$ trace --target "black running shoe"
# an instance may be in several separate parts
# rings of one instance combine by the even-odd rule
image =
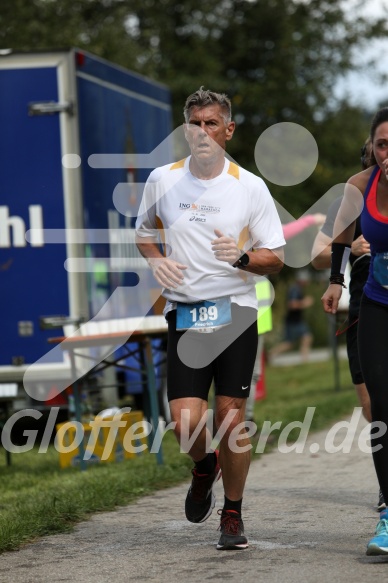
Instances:
[[[379,491],[378,503],[376,509],[377,512],[380,512],[386,508],[386,506],[383,495],[381,489]]]
[[[247,539],[244,535],[244,525],[241,516],[238,512],[231,510],[219,510],[218,513],[221,517],[219,530],[221,531],[221,536],[217,545],[217,550],[240,550],[248,547],[248,543]]]
[[[210,516],[215,505],[216,498],[213,489],[215,484],[221,475],[221,469],[218,462],[218,450],[216,450],[216,466],[211,474],[198,474],[195,468],[191,471],[193,476],[191,485],[188,492],[185,503],[185,511],[187,520],[194,523],[200,523],[205,521]]]

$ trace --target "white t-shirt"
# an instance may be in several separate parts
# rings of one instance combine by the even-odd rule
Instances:
[[[274,249],[285,245],[281,223],[274,202],[263,180],[226,159],[222,173],[212,180],[201,180],[192,175],[189,169],[190,157],[176,163],[157,168],[150,175],[146,183],[136,225],[137,237],[153,237],[166,244],[167,256],[187,266],[183,273],[184,281],[177,289],[163,289],[163,295],[168,301],[165,312],[174,307],[175,302],[191,303],[200,300],[207,300],[230,295],[232,303],[257,308],[254,274],[237,269],[225,262],[217,260],[210,244],[216,237],[214,230],[219,229],[223,234],[234,238],[239,248],[245,250],[265,248]]]

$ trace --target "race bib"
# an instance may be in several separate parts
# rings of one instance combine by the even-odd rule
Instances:
[[[388,289],[388,252],[381,253],[376,253],[373,262],[373,271],[374,279],[384,288]]]
[[[200,332],[212,332],[231,323],[231,302],[230,297],[223,297],[211,300],[207,300],[195,303],[186,304],[182,303],[177,303],[177,323],[176,328],[178,331],[189,330]]]

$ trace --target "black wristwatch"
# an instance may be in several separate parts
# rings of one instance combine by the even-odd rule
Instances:
[[[249,264],[249,256],[247,253],[243,253],[240,257],[233,265],[233,267],[238,267],[236,268],[245,267]]]

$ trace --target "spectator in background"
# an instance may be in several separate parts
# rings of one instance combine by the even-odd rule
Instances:
[[[287,308],[284,323],[284,334],[283,341],[270,350],[269,357],[271,362],[277,356],[291,349],[297,341],[300,345],[299,348],[303,362],[308,360],[308,358],[313,338],[308,325],[305,320],[305,310],[313,305],[313,297],[305,295],[305,288],[311,279],[307,269],[301,269],[297,271],[294,283],[288,288],[287,295]]]

